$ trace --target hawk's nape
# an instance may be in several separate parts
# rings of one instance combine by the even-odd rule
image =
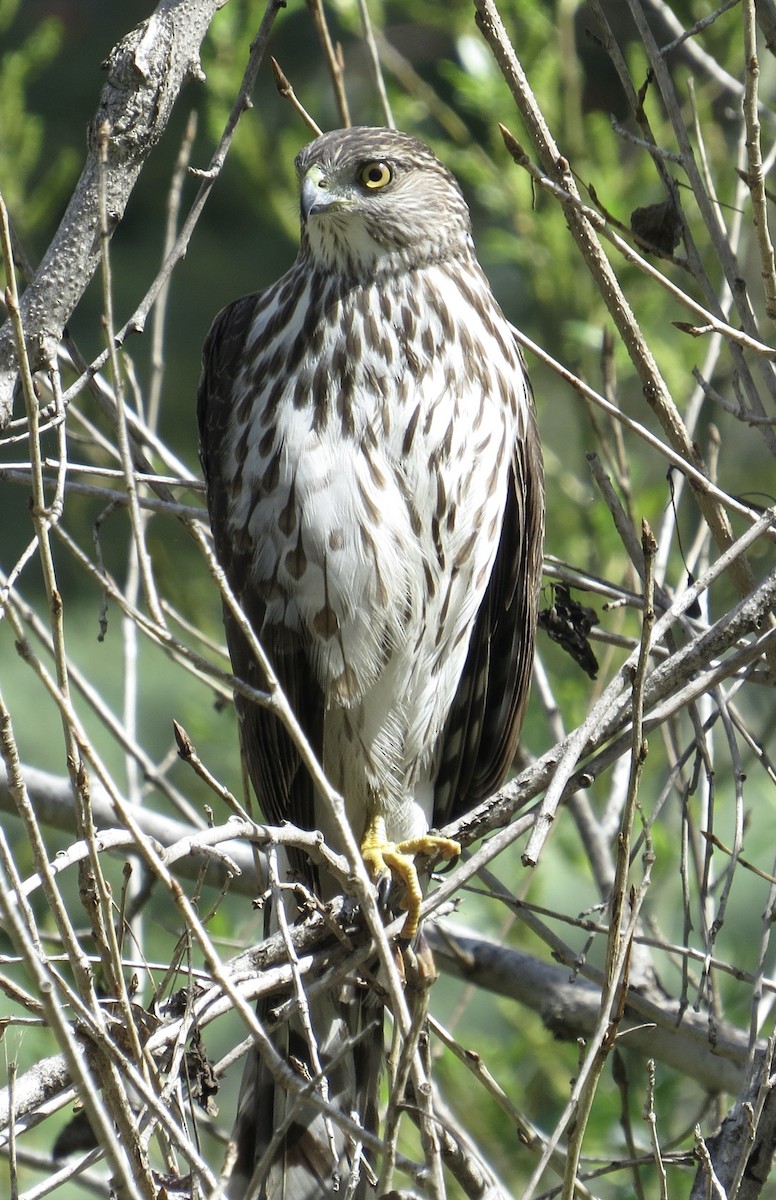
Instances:
[[[529,687],[543,540],[543,482],[532,397],[518,345],[476,259],[466,203],[454,178],[423,143],[390,129],[357,128],[325,134],[300,152],[301,244],[296,263],[275,285],[231,304],[217,316],[206,342],[198,408],[202,459],[217,557],[330,781],[344,798],[350,823],[373,870],[395,867],[411,883],[413,853],[450,855],[455,844],[425,837],[501,785],[515,752]],[[309,1004],[311,1030],[293,1018],[278,1036],[278,1046],[327,1103],[329,1116],[296,1103],[257,1056],[246,1069],[235,1133],[239,1153],[231,1197],[297,1200],[339,1194],[374,1196],[372,1164],[357,1153],[353,1126],[376,1127],[381,1019],[380,1003],[363,979],[317,998]],[[253,787],[267,821],[320,829],[337,851],[337,836],[290,737],[270,712],[236,695],[241,743]],[[235,620],[225,613],[226,633],[235,675],[261,689],[265,680]],[[325,902],[334,887],[298,853],[289,866]]]

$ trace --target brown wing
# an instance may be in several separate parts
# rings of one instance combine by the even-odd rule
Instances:
[[[270,660],[274,670],[316,756],[322,755],[323,700],[299,639],[285,629],[264,629],[265,606],[261,597],[251,585],[250,540],[230,528],[227,519],[231,491],[237,484],[229,476],[224,460],[225,437],[233,411],[235,382],[245,362],[247,337],[260,299],[259,294],[241,298],[221,311],[211,327],[203,351],[203,368],[197,400],[201,460],[207,484],[207,497],[216,554],[233,591]],[[288,820],[307,830],[315,826],[313,783],[283,725],[264,708],[236,695],[235,701],[240,723],[241,744],[249,775],[265,818],[274,825]],[[268,683],[233,615],[224,607],[224,621],[233,674],[253,687],[265,691]],[[291,855],[294,868],[314,882],[308,861],[300,855]]]
[[[543,546],[544,508],[542,460],[534,416],[531,408],[525,438],[515,445],[500,541],[492,574],[473,631],[466,663],[445,730],[435,796],[434,825],[439,828],[477,805],[500,786],[507,774],[516,751],[530,686]]]

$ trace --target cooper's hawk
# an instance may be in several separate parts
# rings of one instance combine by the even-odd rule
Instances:
[[[453,176],[420,140],[385,128],[356,128],[327,133],[303,149],[296,160],[301,192],[301,244],[296,263],[275,285],[232,303],[217,316],[206,342],[198,406],[202,457],[217,556],[330,782],[344,796],[350,824],[374,873],[393,868],[413,890],[412,856],[429,827],[439,828],[486,797],[502,783],[515,753],[531,672],[543,530],[542,468],[531,393],[518,345],[476,259],[467,206]],[[237,1125],[238,1159],[233,1194],[296,1200],[332,1195],[361,1171],[355,1195],[369,1195],[369,1166],[354,1162],[354,1140],[309,1107],[298,1109],[283,1130],[289,1100],[260,1063],[246,1070]],[[250,776],[267,821],[322,829],[338,850],[335,833],[288,733],[271,714],[237,696],[242,745]],[[321,1067],[335,1059],[321,1092],[335,1109],[369,1126],[376,1112],[375,1035],[342,1053],[368,1001],[351,988],[350,999],[329,995],[310,1004]],[[265,682],[242,634],[227,612],[226,631],[235,675],[260,689]],[[286,1031],[286,1053],[309,1077],[317,1074],[301,1026]],[[291,866],[325,899],[327,883],[297,854]],[[409,934],[417,921],[417,901],[409,899]],[[441,840],[423,847],[449,854],[454,848]]]

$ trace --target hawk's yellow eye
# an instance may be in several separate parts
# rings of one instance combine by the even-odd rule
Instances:
[[[393,172],[387,163],[383,161],[374,161],[365,164],[361,169],[359,175],[361,181],[365,187],[371,190],[376,190],[385,186],[390,183],[393,177]]]

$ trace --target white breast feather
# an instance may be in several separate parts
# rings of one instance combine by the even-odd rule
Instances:
[[[432,776],[438,744],[464,666],[470,634],[495,557],[506,496],[508,465],[521,411],[505,407],[497,373],[503,366],[503,349],[440,267],[427,271],[428,288],[442,290],[451,322],[468,330],[487,349],[477,373],[444,334],[434,307],[418,314],[412,364],[408,364],[397,329],[381,324],[389,361],[376,361],[350,397],[354,431],[346,437],[335,415],[316,428],[313,404],[295,408],[291,400],[293,380],[276,410],[274,450],[280,450],[277,485],[265,496],[258,487],[267,462],[258,449],[264,429],[255,420],[243,473],[243,489],[231,515],[236,529],[243,528],[250,510],[254,583],[277,582],[267,603],[265,627],[279,624],[301,635],[329,704],[325,735],[325,766],[333,782],[345,795],[355,823],[369,807],[382,808],[396,837],[420,832],[430,818]],[[451,530],[444,519],[435,541],[431,520],[438,503],[437,471],[441,473],[447,503],[457,510]],[[287,567],[287,554],[297,546],[300,532],[306,567],[299,579]],[[277,519],[294,489],[295,530],[284,534]],[[421,409],[410,454],[402,453],[408,420],[417,404]],[[284,336],[290,345],[304,319],[304,303],[298,304]],[[337,633],[320,636],[321,612],[336,613]],[[425,324],[438,351],[429,362],[421,336]],[[358,299],[367,317],[380,307],[378,295]],[[523,389],[522,367],[514,349],[515,390]],[[334,351],[328,334],[321,352],[324,359]],[[395,395],[375,395],[375,379]],[[317,364],[303,362],[298,369],[313,372]],[[327,402],[336,410],[337,396],[333,391]],[[241,430],[233,429],[233,452]],[[465,562],[453,566],[467,548]]]

